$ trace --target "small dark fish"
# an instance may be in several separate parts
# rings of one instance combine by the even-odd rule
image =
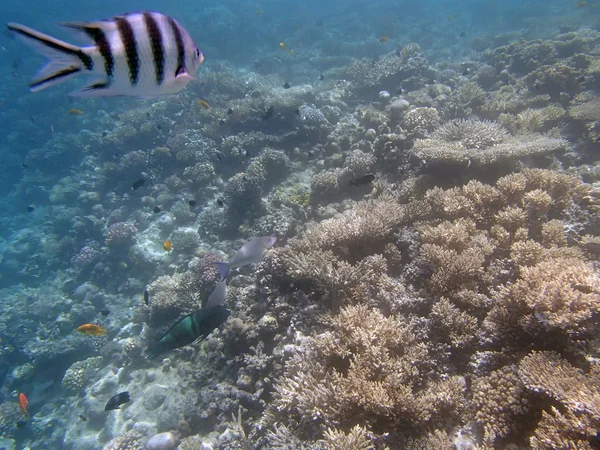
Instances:
[[[322,27],[324,25],[323,22],[324,21],[318,20],[316,22],[316,26],[318,27]]]
[[[319,80],[323,81],[325,79],[324,74],[320,74],[319,79]]]
[[[229,108],[227,112],[228,115],[233,115],[234,113],[233,109],[231,108]]]
[[[138,189],[144,185],[146,180],[142,178],[140,178],[132,184],[131,190],[133,191]]]
[[[28,205],[27,207],[27,211],[31,213],[32,212],[35,210],[35,206],[33,205]]]
[[[349,185],[350,186],[359,186],[371,183],[375,178],[375,174],[367,174],[365,175],[360,177],[353,180],[350,180]]]
[[[103,309],[101,312],[101,314],[105,317],[106,317],[110,314],[110,310],[106,309]]]
[[[106,131],[102,131],[101,135],[102,137],[106,137],[108,134],[108,132]]]
[[[298,109],[296,109],[295,108],[294,113],[299,116],[300,114],[300,110]]]
[[[113,156],[114,158],[118,158],[120,155],[119,153],[115,152],[114,151]]]
[[[222,156],[220,152],[216,152],[215,154],[218,161],[222,161]]]
[[[399,95],[403,94],[404,91],[401,87],[396,90],[396,94]]]
[[[283,86],[284,89],[288,89],[291,88],[291,84],[287,82],[285,82]]]
[[[21,163],[21,166],[24,168],[29,168],[29,165],[25,163]]]
[[[118,409],[121,405],[126,403],[130,401],[130,396],[128,390],[123,392],[119,393],[114,396],[110,398],[105,407],[105,411],[108,411]]]
[[[584,75],[581,75],[581,76],[577,78],[577,81],[581,83],[583,83],[587,80],[586,79]]]
[[[146,114],[147,119],[148,118],[152,117],[151,116],[151,115],[148,111]]]
[[[154,213],[157,214],[161,212],[161,208],[157,206],[155,206],[153,210]]]
[[[144,292],[144,301],[147,306],[149,305],[149,293],[147,289]]]
[[[159,354],[185,346],[196,342],[200,342],[206,338],[211,332],[225,322],[230,315],[230,311],[221,305],[214,305],[196,311],[188,315],[171,326],[157,342],[144,351],[144,356],[150,360]]]
[[[255,59],[254,64],[255,69],[258,69],[262,67],[262,65],[257,59],[256,61]]]
[[[275,106],[271,105],[266,112],[262,117],[263,120],[268,120],[272,118],[274,114],[274,107]]]
[[[78,414],[79,419],[85,422],[87,421],[87,418],[84,416],[80,414],[79,416]]]
[[[467,34],[463,31],[461,31],[458,36],[461,38],[464,38],[466,35]]]
[[[190,207],[192,207],[196,206],[197,202],[194,200],[189,200],[188,203]]]
[[[162,125],[158,124],[157,123],[156,128],[159,132],[162,128]]]
[[[216,202],[219,207],[223,207],[225,204],[223,200],[219,198],[219,199],[216,200]]]
[[[463,76],[465,76],[469,74],[470,72],[469,68],[468,67],[464,69],[462,73]]]
[[[247,180],[247,179],[246,175],[243,175],[242,178],[245,183]]]
[[[36,121],[33,115],[30,115],[30,119],[35,125]]]
[[[22,420],[17,420],[16,425],[18,429],[22,428],[26,426],[28,422],[25,420],[20,419]]]
[[[219,121],[219,125],[221,126],[225,125],[226,121],[224,119],[220,119]]]

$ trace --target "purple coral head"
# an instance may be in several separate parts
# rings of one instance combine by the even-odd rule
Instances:
[[[118,222],[112,225],[111,225],[106,234],[106,245],[109,247],[123,245],[128,244],[132,241],[135,236],[137,232],[137,228],[133,225],[128,223],[122,222]]]
[[[92,264],[97,260],[100,255],[98,251],[93,246],[87,245],[82,247],[78,253],[72,257],[71,262],[75,267],[82,268]]]

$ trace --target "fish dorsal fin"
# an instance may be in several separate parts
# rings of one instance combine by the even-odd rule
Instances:
[[[79,38],[91,43],[97,44],[97,39],[98,31],[104,31],[100,23],[96,22],[66,22],[61,24],[61,26],[68,29],[74,33]]]

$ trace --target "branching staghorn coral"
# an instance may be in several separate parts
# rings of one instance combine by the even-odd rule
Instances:
[[[557,402],[543,411],[541,419],[530,441],[532,448],[536,449],[555,448],[566,448],[589,449],[596,448],[599,442],[598,435],[600,431],[600,394],[597,389],[600,381],[600,369],[597,364],[592,364],[590,372],[585,374],[573,366],[554,352],[533,352],[521,360],[519,368],[519,375],[526,387],[534,392],[541,393]]]
[[[305,340],[285,365],[284,374],[277,383],[269,416],[272,424],[278,419],[298,436],[321,440],[327,428],[348,434],[356,424],[371,430],[371,445],[385,445],[385,432],[414,449],[435,435],[441,448],[451,448],[452,440],[442,433],[441,414],[459,426],[473,419],[484,432],[482,440],[473,439],[485,449],[509,442],[523,442],[536,428],[549,430],[553,422],[567,423],[569,413],[550,410],[546,401],[531,393],[517,371],[524,350],[555,348],[582,358],[585,346],[599,334],[593,326],[599,310],[598,276],[584,257],[584,242],[593,242],[599,200],[592,186],[571,175],[540,169],[528,169],[498,179],[494,186],[475,181],[450,189],[432,188],[410,205],[400,205],[395,197],[385,195],[374,200],[359,202],[353,209],[317,225],[268,257],[261,271],[282,294],[301,290],[333,312],[320,336]],[[421,351],[407,367],[404,355],[394,356],[405,347],[389,337],[401,329],[410,331],[412,346]],[[422,299],[411,306],[393,306],[414,291],[405,286],[407,278],[414,282]],[[471,416],[464,410],[470,403],[471,398],[476,408]],[[397,279],[389,275],[388,264],[401,274]],[[410,438],[396,434],[398,429],[415,433]],[[467,386],[460,375],[473,376],[473,383]],[[410,248],[401,233],[408,228]],[[446,391],[444,403],[434,395]],[[586,232],[591,234],[583,240],[578,235]]]
[[[294,248],[300,251],[313,249],[332,250],[338,254],[342,252],[351,253],[354,259],[358,259],[359,255],[374,254],[373,246],[380,247],[382,243],[391,239],[395,228],[401,224],[404,217],[404,212],[401,206],[390,196],[382,196],[377,199],[359,203],[354,209],[349,210],[338,216],[324,221],[307,231],[293,244]]]
[[[457,420],[463,412],[464,381],[459,377],[450,377],[445,380],[423,380],[419,367],[427,358],[426,346],[417,339],[409,324],[399,317],[384,317],[380,312],[361,305],[346,307],[326,321],[332,329],[312,339],[286,364],[285,375],[276,386],[273,401],[267,413],[267,420],[275,421],[284,417],[287,422],[317,436],[332,427],[349,430],[358,423],[368,427],[381,438],[385,433],[396,433],[398,426],[409,429],[426,425]]]

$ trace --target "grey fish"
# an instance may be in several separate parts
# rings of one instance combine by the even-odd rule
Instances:
[[[144,356],[150,360],[159,354],[185,346],[195,342],[199,342],[206,338],[212,331],[226,321],[230,314],[230,310],[225,309],[221,304],[209,307],[205,307],[186,316],[177,322],[167,330],[159,340],[159,341],[144,351]]]
[[[136,96],[147,97],[178,93],[193,79],[204,57],[189,34],[175,19],[160,13],[147,11],[127,14],[100,21],[63,23],[65,27],[76,31],[93,44],[85,47],[76,46],[52,37],[20,24],[8,23],[7,28],[33,49],[50,61],[39,71],[30,84],[30,91],[37,92],[82,74],[92,76],[92,83],[72,95],[84,97],[119,96]]]
[[[217,283],[215,288],[208,298],[205,308],[212,306],[218,305],[222,305],[224,303],[226,296],[226,280],[224,279]]]
[[[247,241],[228,262],[218,262],[214,263],[221,276],[221,281],[224,281],[231,269],[259,262],[264,258],[269,249],[271,249],[278,239],[273,236],[265,236],[263,237],[254,237]]]

